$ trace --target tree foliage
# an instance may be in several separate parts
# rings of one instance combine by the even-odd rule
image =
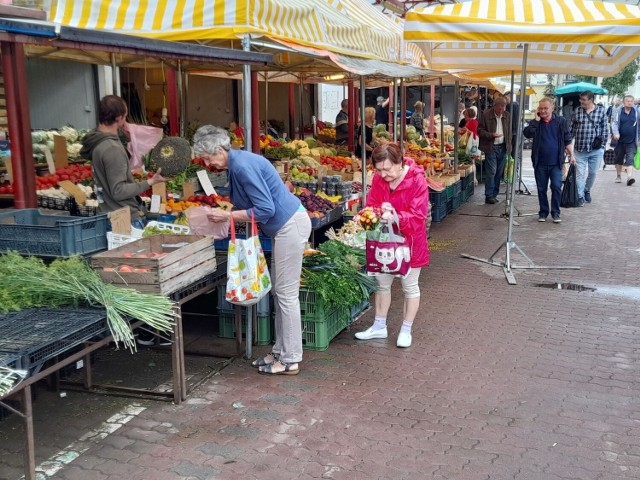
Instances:
[[[616,75],[612,77],[605,78],[602,83],[602,87],[607,89],[610,98],[616,97],[623,97],[628,92],[628,88],[634,84],[636,79],[636,76],[640,67],[640,58],[636,58]]]
[[[611,77],[604,78],[601,85],[603,88],[607,89],[609,98],[622,97],[627,93],[629,87],[635,83],[637,73],[640,68],[640,58],[636,58],[619,72],[619,73]],[[582,75],[577,75],[576,77],[577,81],[587,82],[597,84],[597,78],[592,76]]]
[[[553,97],[555,88],[556,88],[554,84],[554,75],[550,74],[547,74],[547,83],[545,86],[544,95],[548,97]]]

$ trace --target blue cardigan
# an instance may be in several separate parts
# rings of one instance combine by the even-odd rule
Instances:
[[[271,163],[262,156],[249,152],[231,149],[229,153],[228,166],[230,197],[235,209],[244,209],[250,218],[252,209],[256,220],[260,225],[263,232],[270,237],[274,237],[282,227],[295,213],[301,206],[300,200],[290,192]]]

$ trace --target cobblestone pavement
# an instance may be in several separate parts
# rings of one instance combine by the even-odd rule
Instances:
[[[638,346],[640,294],[640,216],[640,185],[615,184],[613,166],[599,172],[591,205],[562,211],[562,224],[537,223],[537,197],[518,194],[514,202],[521,216],[514,216],[513,241],[538,266],[577,266],[581,269],[514,269],[517,285],[508,285],[501,267],[463,258],[461,252],[486,259],[506,241],[507,227],[504,203],[484,206],[481,185],[472,200],[431,230],[432,265],[421,274],[422,305],[414,326],[412,348],[396,349],[395,342],[401,321],[402,299],[398,289],[390,312],[390,339],[359,342],[352,335],[372,322],[372,310],[336,338],[325,352],[306,352],[301,374],[292,378],[259,376],[246,360],[236,360],[201,386],[182,405],[71,393],[64,399],[44,393],[36,402],[36,435],[39,464],[61,449],[62,466],[50,467],[47,477],[64,480],[289,479],[420,479],[614,480],[640,478],[640,351]],[[17,479],[16,461],[21,446],[14,418],[0,422],[0,478]],[[556,283],[579,285],[596,290],[557,289]],[[528,264],[517,250],[512,250],[514,265]],[[495,258],[504,261],[504,247]]]

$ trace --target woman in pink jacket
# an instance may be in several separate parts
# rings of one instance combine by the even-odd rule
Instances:
[[[395,211],[399,219],[400,233],[407,241],[411,250],[411,269],[407,276],[401,279],[405,299],[404,304],[404,318],[397,340],[397,347],[409,347],[412,341],[411,328],[420,303],[420,291],[418,283],[421,267],[429,265],[429,252],[426,228],[426,219],[428,208],[428,190],[423,168],[419,166],[410,158],[402,158],[400,147],[392,142],[377,146],[372,153],[371,160],[376,171],[367,200],[367,206],[381,207],[383,220],[390,221]],[[373,325],[366,330],[355,334],[356,338],[362,340],[381,338],[387,338],[387,316],[391,301],[391,286],[395,276],[388,274],[376,275],[377,289],[375,300],[375,320]]]

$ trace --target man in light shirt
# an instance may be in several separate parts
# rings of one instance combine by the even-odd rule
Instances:
[[[512,140],[511,119],[509,113],[505,111],[506,103],[504,98],[500,97],[494,100],[494,106],[483,113],[480,118],[478,130],[479,136],[479,148],[485,155],[485,203],[490,204],[498,203],[497,197],[504,168],[506,155],[511,154]]]

